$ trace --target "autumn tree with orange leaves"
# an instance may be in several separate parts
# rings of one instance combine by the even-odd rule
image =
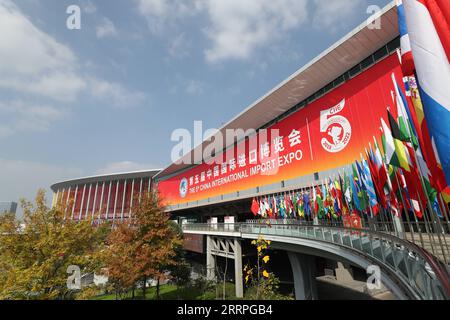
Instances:
[[[157,298],[159,298],[159,282],[170,277],[169,270],[178,263],[177,253],[182,245],[182,237],[162,205],[157,193],[150,193],[141,196],[134,209],[132,217],[127,221],[116,225],[108,240],[108,247],[104,255],[109,282],[113,284],[116,292],[125,292],[134,289],[138,283],[142,284],[143,298],[146,299],[146,284],[149,279],[157,280]]]

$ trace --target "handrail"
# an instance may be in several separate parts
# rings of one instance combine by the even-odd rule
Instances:
[[[298,228],[302,227],[311,228],[320,228],[324,230],[337,231],[352,234],[367,235],[368,237],[378,239],[385,242],[389,242],[395,245],[400,246],[413,253],[422,259],[424,263],[430,267],[436,279],[440,284],[444,292],[441,293],[448,299],[450,299],[450,277],[446,268],[439,260],[424,249],[417,245],[407,240],[382,232],[366,229],[359,229],[330,225],[316,225],[309,222],[295,223],[285,223],[275,224],[260,222],[262,223],[250,223],[219,224],[187,224],[182,226],[182,230],[190,229],[193,231],[206,228],[212,231],[227,231],[245,233],[245,227],[276,228],[287,228],[291,227]],[[377,258],[365,252],[362,253],[373,258]],[[337,245],[341,245],[333,241],[330,241]],[[354,248],[352,250],[361,251]],[[328,242],[325,238],[323,240]],[[231,229],[226,228],[227,226]],[[261,229],[259,231],[261,234]]]
[[[450,299],[450,276],[445,266],[437,259],[427,251],[419,246],[411,243],[411,245],[416,247],[416,250],[420,252],[420,254],[428,264],[435,274],[439,281],[443,286],[446,292],[445,293],[447,299]]]

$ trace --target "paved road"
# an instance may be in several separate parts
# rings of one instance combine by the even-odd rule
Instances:
[[[345,283],[339,283],[334,277],[330,276],[317,277],[317,282],[318,298],[321,300],[396,300],[396,297],[389,291],[385,288],[374,292],[368,293],[366,289],[366,283],[361,281],[353,281]]]

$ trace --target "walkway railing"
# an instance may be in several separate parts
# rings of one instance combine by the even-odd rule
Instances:
[[[436,258],[422,248],[411,242],[383,232],[373,231],[362,229],[354,229],[335,226],[328,226],[308,224],[290,224],[244,223],[236,224],[190,224],[182,226],[184,231],[197,232],[231,232],[243,235],[270,235],[283,237],[308,239],[330,243],[353,250],[363,255],[375,264],[378,264],[394,278],[400,281],[413,298],[418,299],[432,300],[450,299],[450,278],[446,267]]]

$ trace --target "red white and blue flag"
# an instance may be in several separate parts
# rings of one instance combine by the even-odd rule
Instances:
[[[425,117],[429,125],[431,138],[449,185],[450,180],[450,89],[450,0],[403,0],[405,14],[410,41],[424,108]]]
[[[407,76],[413,75],[415,69],[413,57],[408,31],[405,14],[405,10],[403,5],[402,0],[396,0],[398,20],[399,30],[400,34],[401,56],[402,70],[404,75]]]

